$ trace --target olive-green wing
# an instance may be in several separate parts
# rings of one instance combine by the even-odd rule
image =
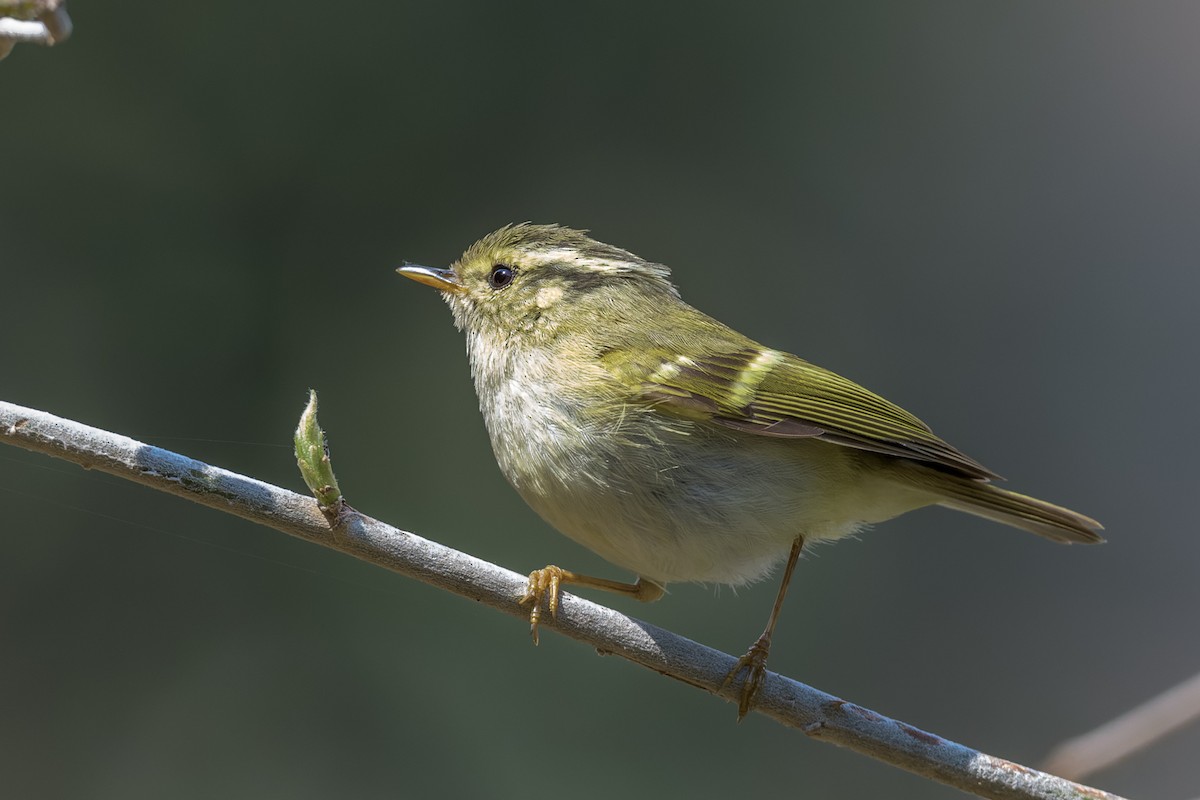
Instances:
[[[716,354],[680,354],[643,363],[638,381],[643,398],[661,411],[691,418],[705,418],[716,424],[758,435],[789,438],[814,437],[834,443],[928,463],[967,477],[986,480],[999,477],[933,434],[927,425],[908,412],[847,379],[784,352],[747,345]],[[626,370],[634,366],[625,360]]]

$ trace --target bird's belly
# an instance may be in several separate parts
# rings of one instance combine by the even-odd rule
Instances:
[[[577,484],[567,492],[544,495],[521,491],[528,503],[556,529],[614,563],[661,584],[684,581],[742,584],[763,578],[784,557],[803,524],[797,513],[778,502],[769,505],[762,494],[724,481],[723,470],[707,465],[702,469],[674,466],[670,480],[657,471],[626,471],[614,476],[593,471],[593,476],[605,479],[606,486]]]
[[[839,538],[868,522],[891,517],[921,503],[894,510],[861,507],[860,464],[852,450],[816,440],[754,437],[701,422],[621,419],[619,432],[604,426],[577,425],[574,416],[566,415],[520,432],[520,446],[498,446],[497,434],[510,437],[515,433],[489,426],[500,467],[530,506],[559,531],[614,563],[658,583],[685,581],[742,584],[763,578],[785,557],[797,535],[811,540]]]

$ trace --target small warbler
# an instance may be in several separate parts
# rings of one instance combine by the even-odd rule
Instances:
[[[405,264],[399,274],[440,290],[466,340],[473,379],[496,458],[504,475],[531,507],[560,532],[638,576],[632,585],[548,566],[531,574],[522,602],[530,603],[534,640],[543,608],[556,612],[562,583],[622,592],[644,601],[657,600],[672,581],[741,585],[761,579],[785,562],[783,579],[765,631],[725,678],[728,686],[743,674],[738,719],[748,711],[762,682],[771,641],[790,578],[805,542],[842,538],[866,526],[930,504],[952,507],[1066,543],[1099,543],[1099,523],[1071,510],[996,487],[995,474],[939,438],[918,418],[845,378],[744,336],[682,301],[666,267],[562,226],[521,224],[500,229],[475,243],[448,269]]]

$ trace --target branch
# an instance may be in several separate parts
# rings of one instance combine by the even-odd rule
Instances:
[[[1046,768],[1074,778],[1079,778],[1110,766],[1196,719],[1200,719],[1200,672],[1094,730],[1062,743],[1047,757]]]
[[[52,46],[66,40],[70,36],[73,26],[66,9],[65,0],[0,0],[0,60],[6,57],[18,41]]]
[[[529,611],[517,602],[526,588],[526,577],[346,509],[334,514],[332,526],[311,498],[118,435],[0,400],[0,441],[97,469],[214,508],[339,551],[527,620]],[[769,671],[753,709],[816,739],[840,745],[914,773],[983,797],[1010,800],[1033,798],[1121,800],[1112,795],[973,750]],[[720,688],[736,658],[565,592],[556,618],[543,619],[542,626],[737,703],[737,687]]]

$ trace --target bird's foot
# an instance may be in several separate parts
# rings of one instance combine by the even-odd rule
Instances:
[[[530,614],[530,632],[535,645],[539,642],[538,630],[544,603],[552,618],[556,616],[559,604],[562,583],[566,582],[571,574],[566,570],[553,565],[549,565],[544,568],[536,570],[530,573],[525,591],[519,601],[522,605],[532,603]]]
[[[742,720],[748,712],[764,681],[766,672],[765,666],[771,643],[770,633],[764,633],[738,661],[726,676],[721,686],[721,691],[733,684],[742,673],[746,673],[742,686],[738,706],[738,722]]]

